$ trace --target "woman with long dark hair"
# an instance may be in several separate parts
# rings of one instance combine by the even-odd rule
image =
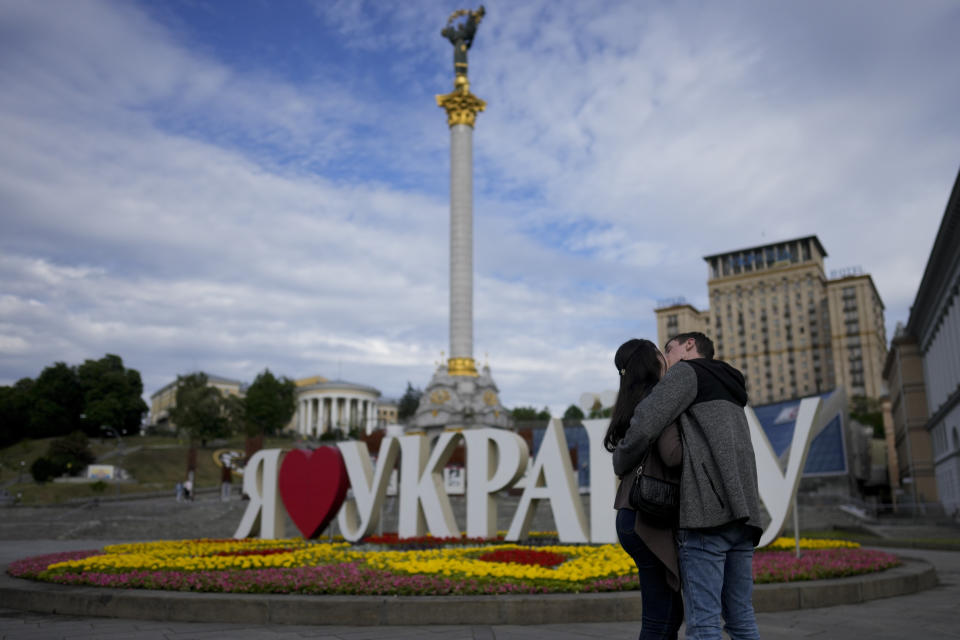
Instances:
[[[643,520],[642,515],[631,508],[628,495],[632,479],[630,475],[623,477],[615,500],[617,533],[621,546],[633,558],[638,569],[642,598],[642,622],[640,640],[668,639],[675,640],[683,618],[683,609],[673,529],[657,527]],[[620,346],[615,355],[615,364],[620,377],[619,391],[604,442],[604,447],[612,453],[625,435],[636,406],[660,379],[666,368],[666,361],[655,344],[645,339],[631,339]],[[679,431],[675,423],[664,430],[647,456],[644,474],[679,483],[682,450]]]

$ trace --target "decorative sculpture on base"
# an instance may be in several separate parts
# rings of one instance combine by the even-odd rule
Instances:
[[[494,426],[504,428],[511,426],[511,417],[499,402],[498,388],[492,378],[489,366],[485,365],[479,373],[475,372],[471,375],[450,373],[448,365],[441,364],[437,369],[422,396],[413,423],[421,429],[452,427]]]

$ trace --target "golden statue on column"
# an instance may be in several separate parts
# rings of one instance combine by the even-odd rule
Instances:
[[[448,117],[448,125],[465,124],[473,128],[477,113],[485,109],[486,103],[471,93],[468,78],[468,70],[467,53],[472,44],[477,27],[486,13],[482,4],[476,12],[462,9],[451,14],[441,34],[451,42],[454,48],[454,92],[436,96],[437,104],[446,110]],[[465,21],[456,24],[457,19],[466,17]]]

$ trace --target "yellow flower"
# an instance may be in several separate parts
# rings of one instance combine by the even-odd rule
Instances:
[[[824,549],[847,548],[860,548],[860,543],[843,540],[832,539],[800,538],[800,545],[801,549]],[[794,538],[790,537],[779,537],[763,549],[773,551],[792,550],[796,548],[796,542]]]

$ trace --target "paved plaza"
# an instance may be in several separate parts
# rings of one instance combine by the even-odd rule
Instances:
[[[20,639],[97,638],[178,639],[266,639],[317,638],[363,640],[398,638],[426,638],[522,640],[542,639],[637,638],[640,622],[527,625],[361,626],[320,626],[174,622],[36,614],[5,608],[0,601],[0,638]],[[757,614],[763,639],[823,638],[922,639],[960,638],[960,552],[888,549],[902,556],[921,559],[935,566],[941,583],[935,588],[910,595],[870,601],[862,604]],[[207,509],[197,508],[203,503],[171,506],[172,500],[126,502],[117,508],[127,512],[127,526],[121,526],[108,508],[4,509],[0,514],[0,565],[5,567],[10,561],[33,555],[68,550],[96,548],[115,542],[146,538],[142,535],[152,529],[155,538],[194,537],[180,531],[198,520],[176,514],[205,513],[202,535],[219,535],[236,525],[235,505],[217,507],[212,497]],[[71,539],[84,531],[108,532],[118,535],[84,539]],[[162,532],[156,529],[157,520],[165,522]]]

